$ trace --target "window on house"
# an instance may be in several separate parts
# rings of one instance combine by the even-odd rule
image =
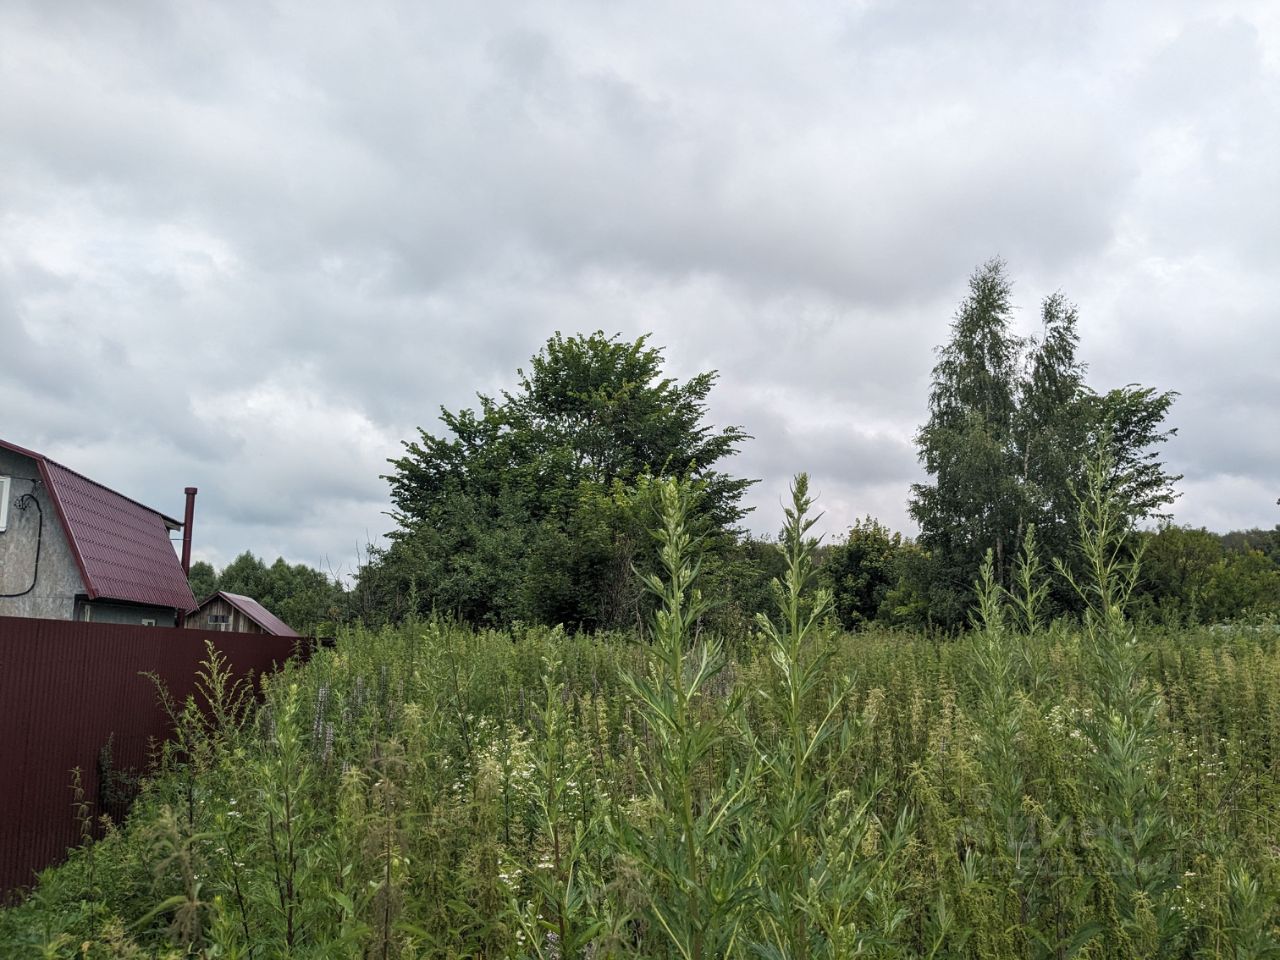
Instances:
[[[6,476],[0,476],[0,532],[6,531],[9,509],[9,499],[11,484],[11,478]]]
[[[82,608],[81,615],[81,619],[86,622],[90,622],[91,618],[92,608],[86,603]]]
[[[141,626],[155,626],[156,624],[155,619],[141,619]]]
[[[210,614],[206,620],[210,629],[225,631],[229,630],[230,622],[230,616],[226,614]]]

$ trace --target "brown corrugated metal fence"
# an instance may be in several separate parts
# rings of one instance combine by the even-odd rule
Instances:
[[[80,768],[85,797],[95,803],[94,816],[99,815],[99,755],[110,740],[114,769],[146,771],[149,743],[163,740],[171,733],[168,719],[158,703],[155,686],[143,673],[156,673],[180,702],[193,692],[196,674],[206,656],[205,639],[213,640],[237,677],[271,671],[294,653],[297,639],[195,630],[0,617],[0,892],[31,884],[35,871],[60,860],[79,840],[71,787],[71,769]]]

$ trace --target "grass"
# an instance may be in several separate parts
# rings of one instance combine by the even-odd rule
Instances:
[[[1081,528],[1096,561],[1083,624],[1043,624],[1037,610],[1038,561],[1029,549],[1016,597],[985,582],[974,630],[952,643],[884,631],[847,635],[830,627],[829,597],[812,587],[808,492],[800,480],[788,515],[787,572],[776,587],[777,612],[748,636],[717,638],[698,633],[697,547],[684,525],[685,493],[668,486],[660,535],[663,574],[649,582],[663,610],[647,638],[570,636],[551,628],[480,632],[439,619],[340,635],[334,647],[269,679],[259,708],[247,703],[213,657],[202,682],[206,709],[187,708],[159,773],[145,784],[128,822],[45,875],[29,901],[0,914],[0,954],[42,957],[759,957],[1280,957],[1280,642],[1274,634],[1138,630],[1123,616],[1130,571],[1110,549],[1115,534],[1099,500]]]

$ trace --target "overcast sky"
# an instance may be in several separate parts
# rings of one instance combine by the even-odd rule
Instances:
[[[1176,519],[1220,530],[1277,523],[1280,483],[1280,3],[1096,2],[624,3],[59,2],[8,0],[0,8],[0,437],[38,450],[153,507],[181,516],[183,486],[199,486],[195,555],[221,566],[243,550],[350,573],[358,545],[389,530],[384,461],[439,412],[503,388],[554,331],[652,334],[676,377],[718,369],[710,417],[755,435],[731,469],[754,478],[752,528],[771,533],[791,473],[811,472],[832,534],[867,513],[909,533],[908,485],[921,477],[912,436],[925,417],[930,369],[973,268],[995,254],[1007,260],[1026,333],[1043,296],[1059,289],[1080,308],[1081,353],[1096,389],[1136,382],[1178,392],[1167,459],[1184,478]]]

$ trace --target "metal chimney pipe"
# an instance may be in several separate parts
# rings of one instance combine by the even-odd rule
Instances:
[[[181,565],[184,575],[189,577],[192,540],[192,532],[195,498],[198,491],[197,487],[185,487],[186,501],[182,544]]]

